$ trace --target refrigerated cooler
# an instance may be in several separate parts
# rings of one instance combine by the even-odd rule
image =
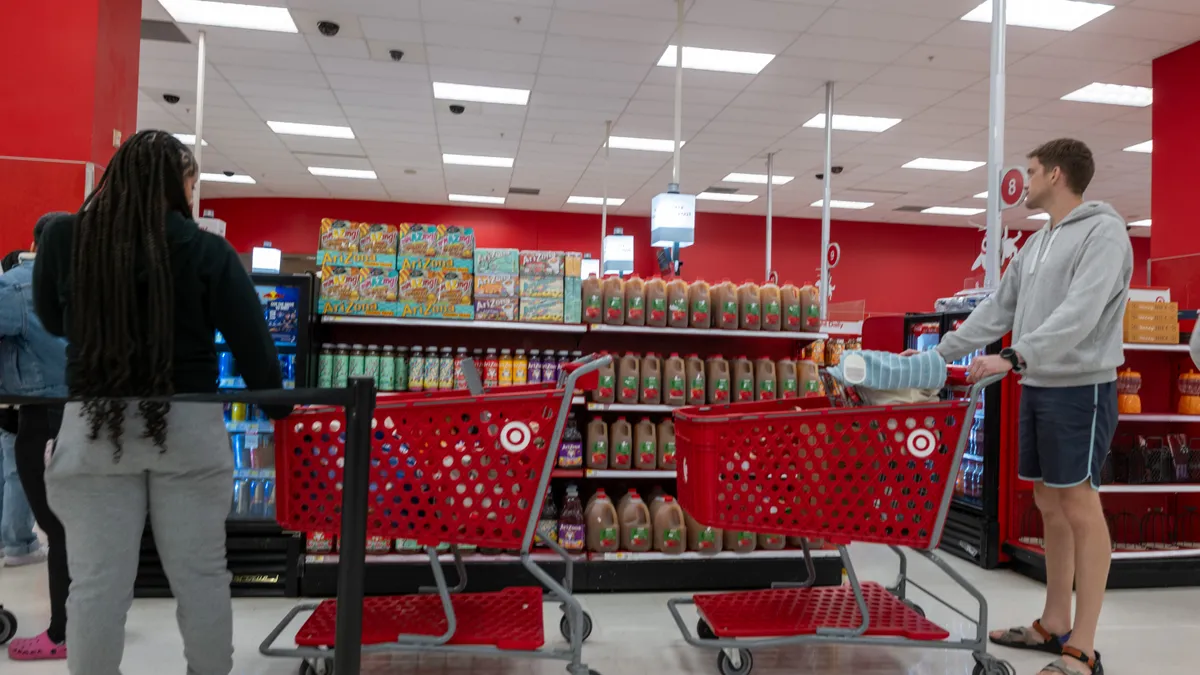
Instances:
[[[1005,478],[1002,468],[1003,445],[1001,436],[1002,416],[1002,389],[1013,385],[1006,380],[985,390],[972,417],[968,446],[955,481],[955,490],[941,545],[942,549],[989,569],[997,566],[1001,560],[1000,521],[1000,487]],[[905,348],[921,351],[933,349],[940,343],[942,336],[956,329],[969,315],[969,311],[907,315],[904,324]],[[999,354],[1003,343],[999,341],[956,362],[957,365],[966,365],[978,354]]]
[[[227,523],[227,549],[230,569],[233,574],[232,588],[235,596],[297,595],[299,591],[299,565],[302,543],[296,536],[284,533],[275,520],[274,424],[255,405],[232,403],[225,406],[225,422],[230,438],[229,450],[233,453],[234,473],[230,496],[230,511]],[[312,330],[311,326],[314,286],[313,275],[251,274],[266,320],[277,349],[285,388],[306,387],[311,379]],[[140,596],[169,595],[169,590],[148,529],[143,541],[136,593]],[[218,386],[224,392],[245,389],[245,384],[224,338],[219,333],[214,337],[218,356]]]

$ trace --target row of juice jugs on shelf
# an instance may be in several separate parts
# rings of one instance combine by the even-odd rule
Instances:
[[[591,419],[587,425],[586,444],[578,455],[560,450],[558,461],[559,468],[570,469],[583,468],[601,470],[676,470],[676,439],[674,422],[669,417],[655,424],[652,420],[644,418],[632,425],[623,415],[610,424],[598,417]],[[564,432],[564,448],[567,437]]]
[[[643,356],[627,353],[599,370],[599,387],[591,393],[592,400],[600,403],[694,405],[770,400],[803,397],[821,391],[820,376],[815,363],[787,358],[776,361],[766,357],[752,360],[740,355],[730,362],[718,354],[702,360],[696,353],[682,357],[676,352],[664,359],[654,352]]]
[[[818,290],[813,286],[798,287],[787,282],[781,286],[769,282],[761,286],[749,280],[739,286],[726,279],[712,287],[702,279],[689,284],[679,278],[668,282],[656,276],[645,282],[635,275],[626,280],[614,275],[599,279],[594,273],[582,282],[584,323],[706,329],[789,331],[817,331],[820,327]]]
[[[322,345],[318,363],[318,387],[346,387],[350,378],[362,376],[374,378],[378,390],[384,392],[409,392],[463,390],[467,387],[462,365],[469,353],[466,347],[402,347],[353,344],[326,344]],[[489,349],[475,348],[471,354],[484,385],[491,387],[529,384],[558,381],[563,365],[582,356],[581,351],[530,350],[528,356],[524,349]]]
[[[781,550],[791,545],[799,548],[800,540],[773,534],[759,534],[743,531],[727,531],[702,525],[685,513],[675,498],[656,488],[648,504],[635,489],[631,489],[615,504],[603,488],[598,488],[584,508],[581,504],[576,486],[570,485],[567,490],[561,513],[555,506],[552,493],[548,493],[539,517],[538,532],[541,539],[553,538],[569,552],[609,553],[619,551],[677,553],[688,551],[714,553],[722,551],[749,552],[758,549]]]

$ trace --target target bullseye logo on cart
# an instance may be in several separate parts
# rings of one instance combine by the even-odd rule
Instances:
[[[932,454],[936,446],[936,436],[930,431],[926,429],[915,429],[907,436],[907,448],[910,454],[918,458],[926,458]]]
[[[514,453],[522,452],[529,446],[531,439],[531,431],[529,426],[523,422],[515,421],[510,421],[501,429],[500,440],[502,446],[506,451]]]

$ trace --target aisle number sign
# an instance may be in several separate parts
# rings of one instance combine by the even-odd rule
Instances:
[[[1002,211],[1019,206],[1024,202],[1027,190],[1027,174],[1025,169],[1021,167],[1010,167],[1003,170],[1001,174],[1000,207]]]
[[[829,246],[826,252],[826,259],[828,264],[828,268],[832,269],[836,267],[840,261],[841,252],[839,243],[833,242]]]

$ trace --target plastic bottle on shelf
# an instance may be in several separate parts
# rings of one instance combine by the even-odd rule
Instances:
[[[464,368],[464,364],[469,358],[466,347],[460,347],[456,349],[453,361],[453,388],[456,390],[464,390],[468,389]]]
[[[646,325],[646,301],[644,281],[638,275],[633,275],[624,282],[625,306],[625,325],[641,326]]]
[[[741,553],[753,552],[757,546],[757,534],[747,531],[738,531],[726,530],[724,533],[724,550]]]
[[[349,378],[362,377],[365,373],[366,349],[364,345],[360,344],[353,344],[350,351],[348,363],[349,363]]]
[[[364,369],[363,376],[372,378],[378,390],[379,382],[378,376],[380,364],[380,351],[378,345],[368,345],[364,357]]]
[[[757,536],[757,546],[759,549],[775,551],[782,550],[786,547],[786,540],[785,535],[759,533]]]
[[[644,404],[660,404],[662,400],[662,360],[656,353],[648,353],[643,357],[640,367],[641,384],[639,395],[640,402]]]
[[[488,348],[485,353],[483,371],[484,387],[495,387],[499,386],[499,362],[495,348]]]
[[[620,527],[616,507],[603,488],[598,488],[588,503],[585,513],[587,536],[587,550],[594,553],[616,552],[620,548]]]
[[[332,369],[333,387],[342,388],[348,386],[349,370],[349,361],[350,345],[343,343],[339,343],[336,347],[333,356]]]
[[[331,388],[333,384],[334,345],[329,343],[324,343],[321,347],[318,364],[318,387],[325,388]]]
[[[815,332],[820,330],[820,302],[818,290],[815,286],[807,285],[800,289],[802,319],[801,324],[801,331],[806,332]]]
[[[721,355],[717,354],[709,358],[706,365],[707,397],[709,404],[726,404],[731,402],[731,384],[729,364]]]
[[[779,293],[782,317],[782,322],[781,326],[783,331],[801,332],[803,325],[803,306],[799,288],[789,281],[784,283],[779,289]]]
[[[552,488],[548,487],[539,517],[536,531],[541,541],[535,540],[535,543],[541,546],[546,546],[543,542],[551,540],[557,543],[559,539],[559,514],[558,509],[554,502],[553,492]]]
[[[687,393],[687,385],[686,364],[678,353],[672,353],[663,362],[662,393],[663,403],[674,406],[681,406],[686,403]]]
[[[425,357],[423,348],[419,346],[414,346],[411,351],[411,355],[408,364],[408,390],[414,392],[419,392],[424,390]]]
[[[666,284],[667,300],[667,326],[674,328],[687,328],[689,324],[688,284],[683,279],[675,278]]]
[[[617,376],[618,384],[616,395],[617,402],[624,404],[638,404],[639,393],[641,382],[641,362],[635,354],[627,353],[619,360]]]
[[[561,439],[557,459],[558,467],[565,469],[583,469],[583,439],[578,427],[575,414],[570,412]]]
[[[635,451],[634,462],[634,468],[641,470],[656,470],[658,453],[657,442],[657,428],[649,418],[643,418],[635,425],[634,436]]]
[[[567,350],[559,350],[556,362],[555,380],[553,381],[557,384],[562,377],[564,370],[564,366],[572,360]]]
[[[437,347],[431,346],[426,348],[425,353],[424,373],[422,378],[423,388],[427,391],[437,391],[439,387],[440,361]]]
[[[630,552],[644,552],[649,551],[653,543],[652,523],[648,508],[636,490],[630,489],[620,501],[618,505],[622,545],[623,549]]]
[[[517,349],[513,358],[512,366],[513,370],[513,385],[523,385],[528,383],[528,362],[524,349]]]
[[[586,444],[586,465],[588,469],[601,470],[608,469],[610,452],[609,443],[610,438],[608,424],[601,417],[593,417],[587,425]]]
[[[762,330],[762,314],[761,291],[760,286],[751,280],[747,280],[737,288],[739,315],[739,328],[745,330]]]
[[[802,361],[797,363],[800,395],[802,397],[819,394],[822,392],[823,388],[820,378],[819,371],[817,364],[811,361]]]
[[[683,511],[677,501],[670,495],[659,495],[653,499],[650,507],[652,524],[654,536],[654,550],[665,553],[683,553],[688,547],[687,529]]]
[[[695,552],[706,553],[717,553],[722,550],[724,537],[721,529],[702,525],[689,514],[685,513],[685,525],[688,537],[688,549]]]
[[[800,397],[800,386],[798,375],[796,362],[790,358],[783,358],[776,365],[776,392],[779,399],[790,399]]]
[[[535,349],[531,349],[527,365],[527,380],[529,384],[542,383],[542,359],[540,355],[540,350]]]
[[[377,382],[379,391],[384,392],[391,392],[395,390],[395,351],[393,346],[388,345],[383,347],[379,358]]]
[[[685,373],[686,381],[685,388],[687,405],[703,405],[707,398],[707,391],[705,381],[705,362],[696,354],[689,354],[685,360]]]
[[[767,331],[781,331],[783,322],[782,307],[779,286],[769,281],[760,287],[761,316],[761,329]]]
[[[657,450],[657,469],[662,470],[676,471],[676,447],[675,426],[672,418],[668,417],[659,422],[656,430]]]
[[[688,286],[688,298],[690,315],[689,319],[690,327],[698,329],[710,329],[713,325],[713,307],[712,290],[709,284],[701,278]]]
[[[573,485],[568,485],[559,521],[558,541],[567,552],[574,553],[584,551],[586,535],[586,524],[577,486]]]
[[[400,392],[408,391],[409,387],[409,349],[405,346],[401,346],[396,349],[395,362],[395,391]]]
[[[712,327],[727,330],[736,330],[739,326],[739,308],[737,288],[729,279],[723,279],[722,282],[712,288],[712,301],[714,318]]]
[[[660,276],[656,275],[645,283],[645,302],[646,312],[645,325],[656,327],[666,327],[668,320],[668,303],[667,284]]]
[[[449,391],[454,389],[455,382],[454,353],[452,347],[442,347],[440,351],[438,379],[438,389],[441,391]]]
[[[619,275],[612,275],[604,278],[602,285],[602,294],[604,305],[604,323],[610,325],[624,325],[625,319],[625,293],[624,282]]]
[[[597,372],[597,388],[591,392],[591,401],[598,403],[614,403],[616,394],[616,367],[610,358],[609,363],[600,366]],[[600,352],[600,356],[607,356],[608,352]]]
[[[501,349],[498,361],[498,381],[500,387],[511,386],[513,383],[513,360],[511,350],[507,349]]]
[[[733,401],[738,402],[755,401],[755,369],[753,363],[745,356],[738,356],[733,361],[731,365],[733,384]]]
[[[631,425],[623,416],[618,418],[610,425],[609,454],[609,467],[614,470],[631,470],[633,463],[633,438]]]
[[[755,373],[755,400],[762,401],[775,400],[778,396],[776,363],[769,358],[761,357],[756,360],[754,365]]]
[[[604,304],[602,283],[596,274],[592,273],[582,281],[582,296],[581,301],[583,322],[591,324],[602,323],[604,319]]]

